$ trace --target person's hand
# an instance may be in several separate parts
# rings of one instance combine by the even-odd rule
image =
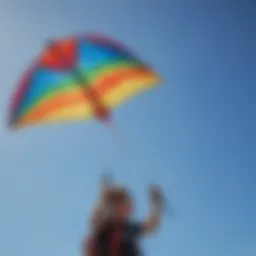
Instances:
[[[101,180],[101,194],[100,192],[101,201],[105,202],[107,203],[112,194],[113,188],[112,178],[111,175],[105,173],[105,174],[102,175]]]
[[[114,184],[113,183],[113,178],[111,174],[110,173],[106,173],[106,172],[102,174],[101,177],[101,183],[104,187],[106,184],[106,186]]]
[[[163,195],[161,190],[159,186],[151,185],[149,188],[149,193],[150,201],[155,204],[162,205],[163,201]]]

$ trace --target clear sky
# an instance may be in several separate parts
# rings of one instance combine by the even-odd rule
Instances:
[[[1,74],[0,101],[1,124],[4,128],[6,108],[9,96],[20,75],[48,40],[58,37],[94,31],[108,34],[122,40],[156,69],[164,80],[161,88],[139,96],[114,112],[114,120],[124,133],[136,153],[136,157],[128,155],[122,150],[118,141],[108,129],[94,122],[80,123],[25,129],[15,134],[2,128],[0,135],[0,255],[13,256],[48,256],[53,255],[72,256],[79,255],[80,241],[87,228],[86,218],[96,197],[99,174],[107,167],[112,169],[117,179],[131,188],[136,198],[139,218],[146,212],[146,185],[149,180],[162,184],[177,212],[173,218],[164,218],[162,230],[143,244],[148,256],[228,256],[256,256],[256,170],[255,73],[255,2],[247,0],[186,1],[182,0],[40,0],[0,0],[0,70]]]

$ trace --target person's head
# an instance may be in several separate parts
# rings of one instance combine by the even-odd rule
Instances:
[[[117,188],[113,190],[111,197],[111,202],[114,215],[116,218],[123,221],[129,219],[133,209],[132,200],[127,190],[123,188]]]

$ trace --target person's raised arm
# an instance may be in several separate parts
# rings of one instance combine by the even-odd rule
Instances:
[[[151,202],[149,213],[147,218],[142,224],[142,232],[145,234],[151,233],[157,230],[157,229],[160,225],[163,209],[163,197],[161,191],[158,187],[154,186],[151,186],[149,190],[150,198],[150,204]]]
[[[96,202],[96,204],[91,215],[91,219],[90,220],[93,233],[96,233],[101,231],[104,226],[106,222],[107,215],[109,214],[109,197],[113,187],[112,182],[109,176],[104,175],[101,182],[100,193],[100,198],[98,202]]]

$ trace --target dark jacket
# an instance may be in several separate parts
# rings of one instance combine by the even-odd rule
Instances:
[[[140,234],[142,233],[142,229],[139,223],[110,223],[96,236],[87,241],[86,248],[86,252],[84,256],[92,256],[90,255],[97,256],[141,256],[141,255],[138,243],[139,243]]]

